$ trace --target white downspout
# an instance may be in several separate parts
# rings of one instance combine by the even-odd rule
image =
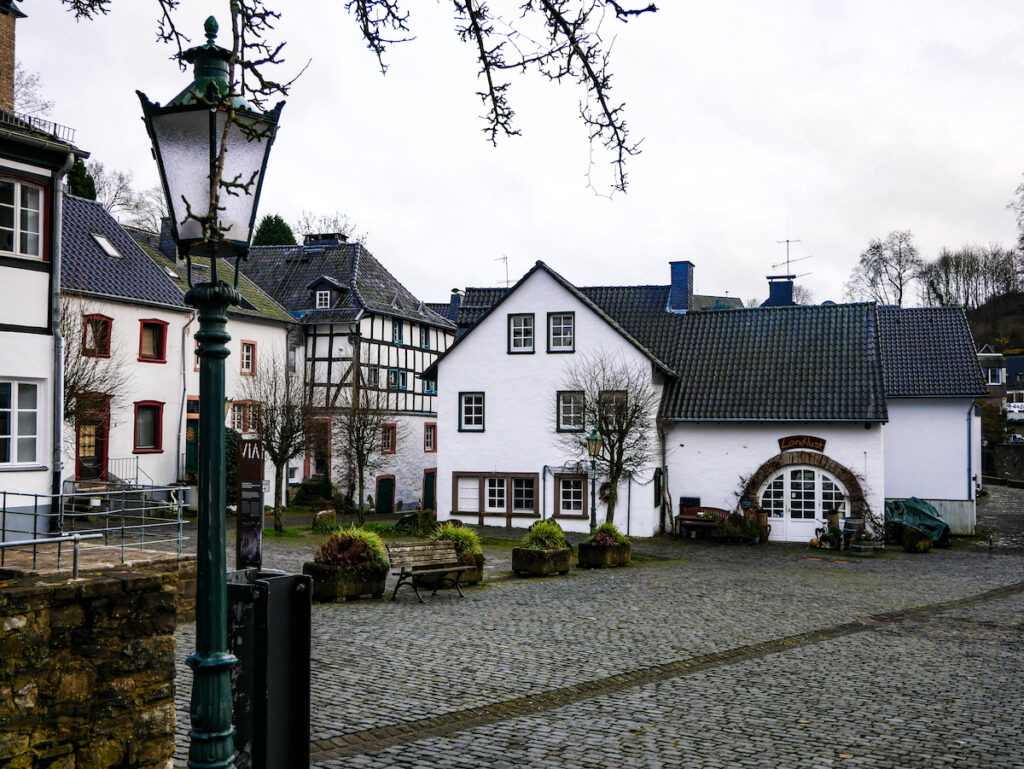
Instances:
[[[51,326],[53,338],[52,391],[52,470],[51,493],[57,495],[61,490],[61,475],[63,470],[62,455],[63,401],[63,341],[60,331],[61,305],[61,265],[63,190],[62,179],[74,164],[75,158],[74,153],[68,153],[64,165],[52,174],[52,187],[54,196],[51,253],[52,272],[51,297]]]

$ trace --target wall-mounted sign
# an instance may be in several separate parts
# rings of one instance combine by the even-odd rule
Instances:
[[[238,458],[237,471],[238,481],[236,517],[237,524],[236,535],[236,569],[260,568],[262,564],[262,535],[264,511],[263,448],[260,440],[242,437],[238,443]]]
[[[778,439],[779,446],[781,452],[806,449],[823,452],[826,444],[825,439],[811,436],[800,435],[785,437]]]

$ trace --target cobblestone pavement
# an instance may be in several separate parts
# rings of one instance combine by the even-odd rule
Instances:
[[[848,559],[790,546],[734,547],[640,539],[634,549],[649,558],[632,567],[529,580],[506,578],[509,547],[488,545],[488,584],[467,590],[467,599],[440,593],[422,606],[412,597],[313,607],[312,735],[315,767],[570,766],[830,766],[837,763],[884,767],[944,764],[1024,767],[1018,721],[1004,715],[1016,711],[1024,667],[1021,592],[951,607],[947,603],[1024,581],[1024,554],[1009,550],[992,556],[966,545],[915,557],[893,552],[871,559]],[[267,566],[297,571],[310,554],[309,540],[274,539],[266,544]],[[193,647],[194,625],[178,629],[180,675],[178,693],[179,745],[185,746],[190,673],[182,662]],[[864,619],[946,602],[941,613],[899,616],[887,626]]]

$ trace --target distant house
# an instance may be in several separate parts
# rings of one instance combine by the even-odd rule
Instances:
[[[554,517],[568,530],[585,531],[588,526],[585,465],[567,454],[557,433],[567,429],[588,431],[594,427],[571,420],[573,394],[564,392],[565,373],[572,360],[594,355],[647,372],[658,400],[650,463],[621,483],[615,521],[632,535],[647,536],[668,528],[681,507],[709,506],[734,510],[744,501],[769,511],[773,539],[807,542],[831,509],[846,517],[882,512],[885,499],[912,494],[936,502],[958,532],[974,530],[974,485],[980,471],[980,422],[972,403],[985,389],[964,314],[960,309],[899,310],[859,304],[716,309],[726,299],[694,296],[692,263],[672,262],[670,285],[577,287],[540,261],[511,289],[467,289],[458,313],[459,339],[423,375],[437,378],[440,389],[437,422],[448,438],[439,447],[438,517],[495,525],[526,526],[538,518]],[[598,518],[603,520],[605,503],[598,501]]]
[[[58,336],[61,215],[63,203],[62,180],[76,158],[89,155],[73,145],[73,131],[61,125],[13,113],[13,76],[15,60],[15,23],[25,15],[10,2],[0,3],[0,281],[4,300],[0,304],[0,491],[4,491],[5,523],[0,539],[46,532],[49,495],[59,490],[60,464],[60,349]],[[16,515],[21,510],[27,511],[24,519]]]
[[[183,302],[188,286],[185,264],[139,244],[97,202],[66,195],[63,217],[62,272],[61,281],[68,341],[69,374],[82,364],[100,372],[105,365],[118,369],[120,384],[114,392],[102,386],[112,381],[100,375],[98,392],[76,393],[81,404],[64,424],[65,465],[63,478],[69,482],[127,481],[159,486],[189,481],[196,471],[199,406],[199,383],[195,311]],[[243,434],[252,432],[260,405],[246,401],[243,381],[274,361],[285,366],[294,320],[274,301],[244,277],[238,282],[243,304],[229,309],[230,356],[227,360],[225,422]],[[196,258],[193,262],[193,282],[209,280],[209,262]],[[224,279],[233,280],[232,268],[223,264]],[[266,467],[264,477],[272,478],[272,468]],[[301,377],[301,361],[295,367]]]
[[[254,246],[242,271],[289,311],[303,331],[307,382],[312,391],[315,405],[324,411],[321,426],[305,457],[304,472],[307,477],[327,477],[340,486],[345,495],[354,496],[357,485],[353,467],[338,450],[333,434],[338,418],[356,390],[372,394],[372,403],[393,418],[383,426],[378,457],[382,465],[365,481],[377,512],[390,512],[398,508],[433,508],[436,503],[436,455],[447,436],[436,420],[437,383],[421,374],[447,349],[454,336],[455,324],[412,295],[361,243],[349,242],[340,234],[307,235],[302,246]]]
[[[989,403],[1002,407],[1006,401],[1007,389],[1007,361],[1001,353],[996,352],[992,345],[988,344],[978,345],[977,357],[987,384]]]

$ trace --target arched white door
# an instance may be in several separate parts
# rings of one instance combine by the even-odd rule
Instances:
[[[818,468],[810,466],[790,466],[770,477],[761,488],[758,496],[761,508],[769,513],[769,522],[772,527],[771,538],[775,540],[806,542],[813,538],[815,529],[823,525],[827,514],[836,511],[842,519],[848,515],[847,490],[834,476]]]

